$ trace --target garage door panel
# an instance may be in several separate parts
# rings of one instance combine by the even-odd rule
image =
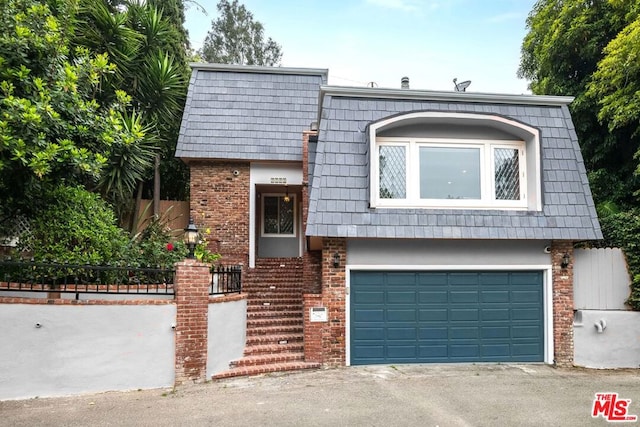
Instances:
[[[386,336],[385,335],[385,328],[381,327],[360,327],[358,330],[358,342],[363,341],[375,341],[384,340]]]
[[[350,305],[351,315],[351,364],[432,362],[523,362],[543,360],[544,343],[542,288],[542,272],[381,272],[352,272]]]
[[[535,302],[540,300],[540,292],[536,289],[526,290],[520,290],[512,291],[511,298],[511,302],[516,303],[526,303]]]
[[[421,304],[440,304],[448,302],[448,293],[446,289],[441,290],[433,291],[418,291],[418,302]]]
[[[538,354],[541,350],[541,345],[534,343],[513,343],[512,348],[512,353],[516,356],[526,356]]]
[[[459,308],[450,308],[450,320],[454,322],[457,321],[475,321],[479,320],[479,310],[475,309]]]
[[[384,304],[384,290],[374,291],[366,290],[368,291],[363,291],[356,294],[353,299],[353,303],[358,304]]]
[[[482,357],[486,359],[486,357],[490,359],[496,357],[504,358],[508,357],[511,353],[511,346],[508,344],[484,344],[481,349]]]
[[[419,328],[418,337],[419,340],[429,340],[448,339],[448,329],[445,325],[441,327],[433,327],[429,328],[423,327]]]
[[[475,339],[479,338],[479,328],[476,326],[454,326],[449,329],[450,332],[449,335],[452,340],[459,339]]]
[[[397,286],[402,286],[409,285],[414,286],[416,281],[415,273],[409,272],[398,272],[396,273],[389,273],[386,275],[387,285],[392,286],[390,287]]]
[[[512,331],[512,336],[514,339],[525,338],[539,339],[542,338],[540,328],[533,326],[525,326],[513,325],[511,329]]]
[[[413,327],[405,327],[401,328],[387,328],[387,340],[411,340],[415,341],[417,334],[417,328]]]
[[[406,345],[389,344],[387,350],[387,357],[394,359],[406,359],[398,361],[415,361],[417,357],[417,349],[414,342]]]
[[[483,290],[481,293],[481,302],[486,303],[509,303],[509,291],[505,290]]]
[[[380,308],[376,309],[361,309],[355,312],[353,319],[356,322],[384,322],[384,317],[385,311]]]
[[[430,286],[428,287],[437,286],[448,286],[448,277],[447,273],[437,272],[429,272],[427,273],[416,273],[417,281],[418,286]]]
[[[507,339],[511,337],[511,328],[508,326],[484,326],[484,322],[481,331],[481,338],[486,339]]]
[[[451,344],[450,347],[449,356],[453,359],[463,359],[478,359],[480,355],[479,345],[467,344]]]
[[[540,311],[537,307],[526,306],[528,307],[518,307],[511,310],[511,316],[512,320],[516,321],[529,320],[538,320],[542,317]]]
[[[415,291],[394,291],[396,290],[387,292],[387,304],[416,304],[417,300]]]
[[[450,303],[477,303],[479,298],[478,295],[478,291],[474,290],[467,290],[463,291],[452,291],[450,294]]]
[[[454,287],[461,286],[470,285],[477,286],[479,283],[479,277],[478,273],[468,272],[463,273],[449,273],[449,285]]]
[[[504,308],[488,308],[481,311],[481,321],[508,321],[510,318],[510,311],[508,307]]]
[[[419,320],[422,322],[429,322],[448,321],[448,317],[449,311],[445,308],[423,308],[418,310],[419,316]]]
[[[385,351],[385,347],[382,345],[354,345],[351,350],[352,356],[355,358],[363,360],[378,360],[382,361],[386,358]]]
[[[420,360],[429,361],[434,361],[430,359],[446,360],[448,356],[448,346],[446,342],[445,343],[435,344],[431,344],[427,346],[419,346],[419,356]]]

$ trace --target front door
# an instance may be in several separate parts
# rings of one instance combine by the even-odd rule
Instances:
[[[300,197],[298,193],[287,187],[283,189],[269,189],[258,193],[258,201],[256,205],[259,211],[257,224],[258,257],[264,258],[283,257],[301,257],[301,232]]]

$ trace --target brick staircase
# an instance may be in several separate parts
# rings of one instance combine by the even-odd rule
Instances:
[[[247,317],[246,344],[243,358],[230,362],[230,369],[214,375],[212,379],[218,379],[294,370],[320,368],[320,363],[304,362],[302,280],[302,258],[265,258],[257,260],[255,269],[249,269],[243,280],[243,292],[247,293]]]

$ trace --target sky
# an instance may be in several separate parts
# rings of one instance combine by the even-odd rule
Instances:
[[[446,91],[454,90],[454,77],[461,81],[472,80],[467,92],[529,94],[528,82],[517,77],[521,45],[526,32],[526,19],[536,0],[239,0],[264,26],[266,37],[271,37],[281,45],[283,54],[281,66],[329,69],[329,85],[364,87],[374,82],[377,87],[400,88],[401,77],[409,76],[411,89]],[[206,11],[207,15],[192,3],[188,7],[185,26],[188,30],[192,46],[196,50],[201,47],[213,20],[217,17],[216,0],[197,0]]]

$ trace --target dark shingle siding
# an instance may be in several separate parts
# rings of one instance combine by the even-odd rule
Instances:
[[[326,82],[326,73],[298,75],[294,69],[288,75],[285,69],[277,69],[276,73],[262,72],[243,72],[236,70],[195,68],[192,74],[176,152],[177,157],[194,158],[301,161],[301,134],[317,117],[319,87]]]
[[[574,128],[567,107],[470,103],[340,97],[326,95],[323,101],[322,121],[317,150],[315,174],[311,191],[307,235],[338,237],[479,239],[556,239],[579,240],[600,239],[601,234]],[[490,210],[408,209],[369,208],[368,145],[365,131],[369,123],[401,112],[437,110],[451,112],[488,113],[506,116],[539,129],[541,136],[541,161],[543,210],[539,212]]]

